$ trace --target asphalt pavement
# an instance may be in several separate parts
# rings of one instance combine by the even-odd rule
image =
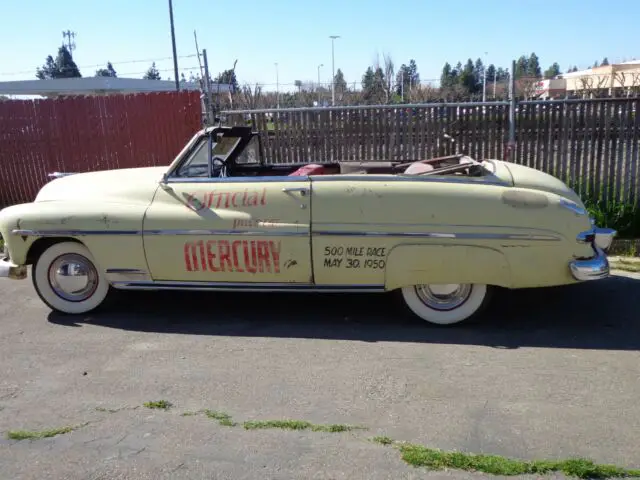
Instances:
[[[431,472],[405,464],[397,450],[369,441],[376,434],[440,449],[495,454],[524,459],[548,459],[578,456],[630,468],[640,468],[640,275],[619,273],[606,280],[568,287],[500,292],[490,309],[477,321],[451,328],[431,326],[413,317],[393,295],[353,294],[349,295],[121,292],[107,311],[79,317],[54,314],[37,298],[30,281],[0,281],[0,479],[202,479],[478,479],[481,474],[455,471]],[[367,429],[339,433],[243,429],[242,421],[286,418],[324,424],[359,425]],[[13,430],[37,431],[75,425],[77,430],[50,438],[12,441],[6,433]],[[200,412],[206,409],[228,413],[239,425],[224,426]],[[171,401],[168,411],[144,408],[146,401]]]

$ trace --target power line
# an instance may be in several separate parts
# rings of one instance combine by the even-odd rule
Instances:
[[[173,59],[173,57],[158,57],[160,58],[142,59],[138,60],[114,61],[109,61],[114,65],[120,65],[136,63],[144,63],[164,61]],[[7,76],[20,75],[32,73],[35,69],[33,70],[4,73],[0,72],[0,76]],[[108,62],[104,62],[99,64],[78,66],[79,69],[96,68],[103,67]],[[193,58],[198,56],[197,54],[181,55],[177,58]]]

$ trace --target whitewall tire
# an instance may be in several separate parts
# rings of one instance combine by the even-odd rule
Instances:
[[[401,291],[404,301],[411,311],[422,319],[430,323],[441,325],[450,325],[462,322],[474,316],[482,310],[488,303],[491,291],[487,285],[473,284],[432,284],[430,285],[419,285],[403,287]]]
[[[65,241],[51,245],[42,253],[33,266],[32,273],[32,280],[39,297],[51,308],[56,311],[69,314],[81,314],[93,310],[102,304],[110,290],[110,285],[96,264],[94,259],[89,250],[82,243]]]

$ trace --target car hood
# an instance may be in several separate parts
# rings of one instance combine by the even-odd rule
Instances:
[[[36,197],[35,202],[57,201],[64,200],[81,200],[85,202],[95,200],[117,203],[149,204],[167,168],[168,167],[149,167],[112,170],[73,174],[55,179],[43,186]]]

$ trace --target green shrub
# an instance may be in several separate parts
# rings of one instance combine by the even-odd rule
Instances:
[[[601,200],[594,201],[588,198],[583,201],[590,214],[595,220],[597,226],[616,229],[618,233],[618,238],[640,238],[640,208],[636,205],[614,201],[604,202]]]

